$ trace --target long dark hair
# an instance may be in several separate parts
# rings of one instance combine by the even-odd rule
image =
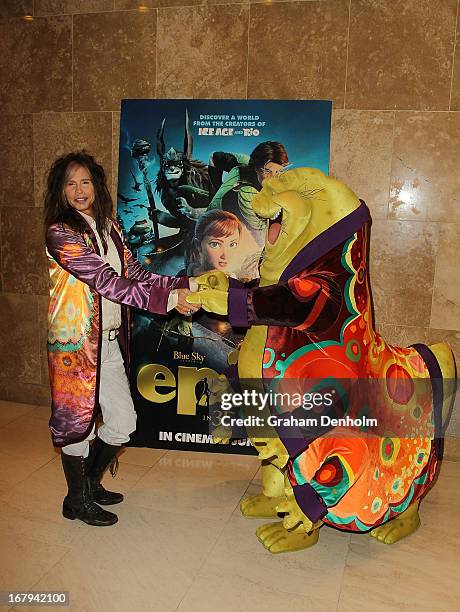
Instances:
[[[101,237],[105,254],[107,250],[106,236],[108,226],[108,222],[113,220],[113,202],[107,184],[106,174],[102,166],[96,162],[95,158],[86,151],[82,150],[64,155],[55,160],[49,171],[47,179],[47,186],[44,199],[44,217],[45,231],[55,223],[64,223],[76,231],[83,233],[87,230],[87,224],[81,215],[68,204],[64,191],[65,186],[72,169],[78,166],[86,168],[91,176],[95,192],[95,200],[93,206],[97,231]]]

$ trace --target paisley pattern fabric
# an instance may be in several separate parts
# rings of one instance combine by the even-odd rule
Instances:
[[[440,409],[441,405],[434,405],[429,369],[416,348],[403,348],[390,345],[374,330],[367,267],[368,224],[365,224],[348,239],[288,280],[289,287],[298,300],[311,300],[302,323],[286,328],[269,326],[264,359],[264,378],[268,381],[281,378],[301,380],[302,392],[325,391],[335,393],[334,416],[358,419],[376,417],[379,424],[370,430],[365,427],[332,427],[320,437],[303,443],[301,451],[294,453],[288,465],[289,478],[300,506],[302,486],[312,486],[327,509],[322,519],[326,523],[345,530],[366,531],[396,516],[422,495],[433,479],[437,460],[434,445],[434,410]],[[283,440],[289,449],[293,440]],[[309,379],[315,387],[308,388]]]
[[[84,439],[91,429],[99,407],[98,398],[101,342],[102,338],[101,305],[101,295],[122,304],[122,324],[118,339],[127,368],[129,364],[129,334],[128,305],[164,315],[171,288],[188,287],[188,277],[177,278],[156,275],[149,272],[138,263],[123,243],[120,229],[113,223],[110,234],[116,246],[122,265],[121,277],[100,257],[96,239],[89,225],[86,233],[82,235],[61,224],[55,224],[48,229],[46,243],[50,277],[50,298],[48,314],[48,329],[47,348],[52,400],[52,413],[50,424],[53,442],[57,446],[63,446]]]
[[[320,519],[340,529],[351,531],[367,531],[399,514],[422,495],[433,480],[438,459],[435,426],[440,420],[443,394],[438,392],[441,373],[435,357],[428,347],[399,347],[388,344],[374,329],[371,296],[367,265],[370,216],[363,201],[359,207],[304,246],[287,265],[276,284],[247,288],[229,288],[229,319],[250,328],[238,361],[239,379],[248,379],[257,375],[255,364],[260,363],[265,389],[302,393],[331,393],[334,399],[327,414],[332,418],[350,418],[356,425],[332,423],[321,428],[297,426],[299,417],[317,416],[316,423],[321,422],[321,412],[310,414],[301,407],[271,406],[272,413],[287,419],[276,430],[289,454],[287,471],[297,504],[313,523]],[[265,326],[266,334],[259,356],[249,347],[248,339],[257,326]],[[377,418],[377,426],[366,426],[366,419]]]

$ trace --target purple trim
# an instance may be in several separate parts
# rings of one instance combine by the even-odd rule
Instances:
[[[435,437],[434,444],[437,459],[442,459],[442,441],[443,437],[442,414],[443,400],[444,400],[442,371],[441,370],[437,358],[427,345],[417,343],[411,345],[420,355],[425,363],[429,372],[432,386],[435,433]]]
[[[120,259],[122,266],[122,272],[124,268],[124,250],[122,241],[118,233],[112,224],[111,228],[110,235],[114,243]]]
[[[171,288],[160,287],[152,285],[149,296],[147,309],[150,313],[163,315],[167,314],[167,304]]]
[[[178,281],[177,284],[174,285],[174,288],[185,288],[189,289],[189,277],[187,276],[183,276],[181,277],[177,277]]]
[[[308,448],[309,442],[307,442],[303,436],[301,431],[298,427],[292,426],[286,426],[280,425],[275,427],[280,439],[283,443],[287,450],[291,459],[292,460],[302,453]]]
[[[285,281],[303,270],[329,251],[336,247],[349,238],[365,224],[371,220],[370,214],[367,205],[361,199],[361,205],[351,213],[323,232],[304,247],[287,266],[280,278],[280,282]]]
[[[240,387],[239,382],[238,365],[233,363],[232,365],[228,365],[225,369],[223,373],[234,390],[239,392],[241,388]]]
[[[230,288],[228,294],[228,315],[230,324],[234,327],[249,327],[247,304],[249,289],[241,288]]]
[[[244,287],[244,283],[232,277],[229,277],[229,288],[242,288]]]
[[[293,488],[294,495],[297,502],[303,513],[314,523],[320,520],[328,513],[328,509],[324,501],[311,485],[307,483],[300,485],[295,485]]]

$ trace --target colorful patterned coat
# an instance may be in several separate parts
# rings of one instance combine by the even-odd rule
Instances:
[[[305,246],[286,267],[275,285],[229,289],[229,321],[239,327],[266,326],[266,338],[258,361],[252,352],[245,362],[240,356],[238,371],[240,379],[262,377],[267,390],[274,379],[279,386],[282,379],[299,382],[299,388],[309,392],[308,381],[323,381],[322,391],[343,388],[337,412],[355,419],[365,416],[378,418],[379,425],[372,431],[339,427],[330,428],[326,435],[314,434],[310,437],[294,425],[279,426],[277,431],[289,454],[287,470],[297,503],[313,523],[320,520],[341,530],[366,531],[394,517],[422,495],[433,480],[440,449],[435,439],[435,423],[440,436],[442,400],[441,370],[433,353],[425,345],[403,348],[389,345],[373,328],[372,304],[367,267],[367,255],[370,215],[363,202],[358,208]],[[313,416],[301,408],[295,411],[297,417]],[[359,392],[359,381],[364,381],[364,394]],[[259,373],[253,369],[255,363],[259,364]],[[287,420],[292,411],[283,413]]]
[[[89,226],[83,235],[58,222],[47,230],[46,243],[50,277],[50,294],[47,348],[52,400],[52,413],[50,424],[53,442],[57,446],[62,446],[82,440],[89,434],[99,409],[98,398],[102,333],[102,321],[101,296],[122,304],[122,324],[118,339],[127,369],[129,365],[129,317],[128,307],[132,306],[154,313],[165,314],[170,290],[174,288],[188,287],[188,277],[177,278],[152,274],[138,263],[123,243],[122,234],[117,225],[113,224],[110,234],[116,246],[122,265],[121,277],[101,258],[95,235]]]

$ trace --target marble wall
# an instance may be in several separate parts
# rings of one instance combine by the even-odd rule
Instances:
[[[459,0],[306,0],[301,2],[196,0],[0,0],[0,238],[0,398],[45,404],[49,397],[44,339],[47,298],[47,275],[41,224],[41,208],[45,173],[53,158],[70,149],[84,147],[94,152],[108,170],[114,188],[116,181],[120,98],[184,97],[235,98],[331,98],[334,104],[330,172],[347,182],[369,205],[373,214],[371,271],[378,326],[390,341],[401,343],[450,341],[460,363],[460,172],[460,56],[458,11]],[[449,439],[449,453],[460,455],[460,445]]]

